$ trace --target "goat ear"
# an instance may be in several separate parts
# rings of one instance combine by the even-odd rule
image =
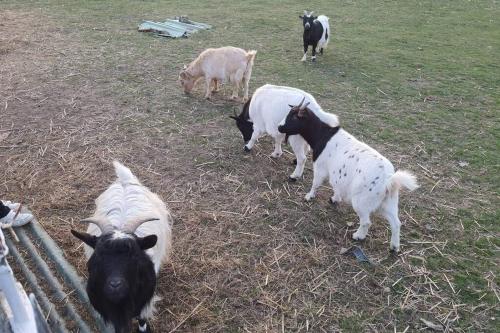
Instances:
[[[298,17],[301,19],[303,19],[303,16],[301,15]]]
[[[237,121],[240,119],[236,116],[231,116],[233,115],[229,116],[231,118]]]
[[[75,230],[72,229],[71,232],[73,235],[74,236],[79,239],[90,247],[95,248],[96,243],[97,241],[97,237],[84,232],[79,232]]]
[[[138,238],[139,247],[143,250],[146,250],[151,248],[156,245],[158,239],[156,235],[150,235],[142,238]]]

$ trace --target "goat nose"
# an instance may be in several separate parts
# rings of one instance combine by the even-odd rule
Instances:
[[[112,287],[114,289],[118,289],[123,283],[122,279],[116,278],[115,279],[111,279],[109,282],[110,287]]]

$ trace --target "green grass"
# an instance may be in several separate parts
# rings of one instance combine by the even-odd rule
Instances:
[[[498,263],[500,224],[500,27],[500,4],[495,1],[316,1],[307,3],[308,8],[329,16],[332,30],[329,48],[316,63],[301,63],[301,28],[298,16],[305,7],[302,1],[162,1],[2,1],[0,8],[18,11],[34,11],[49,18],[65,38],[79,41],[82,46],[78,54],[65,50],[75,60],[62,70],[80,72],[99,88],[99,96],[111,99],[123,109],[144,111],[139,117],[119,119],[120,126],[133,132],[141,130],[160,141],[158,130],[177,138],[188,133],[196,120],[195,130],[214,127],[213,137],[186,135],[185,145],[173,149],[182,157],[192,148],[202,151],[194,158],[186,158],[192,165],[213,161],[215,136],[219,145],[226,143],[226,155],[207,167],[214,176],[255,170],[249,157],[240,158],[241,139],[227,117],[238,105],[220,100],[210,103],[204,101],[199,90],[191,97],[184,96],[176,80],[178,71],[204,48],[229,45],[258,50],[251,85],[252,90],[265,83],[289,85],[311,92],[325,109],[339,115],[344,128],[378,149],[399,167],[417,172],[422,188],[414,194],[402,196],[403,243],[408,252],[425,258],[408,260],[413,269],[429,271],[448,307],[458,304],[458,320],[449,323],[458,331],[498,331],[498,299],[493,290],[500,285]],[[349,298],[354,314],[331,314],[333,319],[323,326],[313,312],[296,320],[307,318],[327,331],[333,327],[356,333],[371,324],[383,330],[418,329],[422,315],[434,322],[446,316],[436,311],[399,309],[392,314],[389,307],[377,315],[363,309],[363,302]],[[185,13],[195,20],[214,24],[214,30],[198,33],[187,39],[174,40],[157,38],[135,31],[141,19],[157,20]],[[264,200],[258,203],[270,212],[272,217],[258,219],[259,227],[281,227],[284,220],[293,221],[305,208],[286,201],[271,203]],[[304,231],[290,222],[283,227],[286,232],[300,233],[307,238],[322,238],[332,215],[327,206],[316,212],[313,205],[309,216],[314,219]],[[242,332],[244,326],[262,330],[258,309],[248,322],[223,314],[222,305],[214,303],[213,312],[222,315],[219,324],[227,332]],[[406,298],[406,290],[421,280],[412,276],[391,289],[395,298],[391,308],[397,308]],[[373,274],[390,285],[400,279],[398,267]],[[284,174],[265,169],[264,174],[274,189],[280,189]],[[254,186],[267,191],[267,186],[247,180],[236,193],[250,195]],[[265,257],[265,251],[243,253],[241,258]],[[439,251],[417,241],[442,242]],[[322,300],[311,301],[311,309],[319,312]],[[325,268],[323,259],[310,259],[310,264]],[[335,217],[355,221],[351,211]],[[260,291],[253,288],[244,297],[255,298]],[[266,155],[270,144],[263,142],[260,152]],[[381,242],[385,235],[383,226],[375,239]],[[81,84],[82,77],[76,76],[71,81],[75,86]],[[303,190],[299,189],[293,200],[300,202]],[[280,322],[280,313],[272,313],[271,318]],[[380,297],[380,306],[386,306],[386,297]],[[383,261],[379,264],[388,268],[393,263]],[[190,328],[201,324],[192,319]],[[344,297],[339,297],[338,303],[342,309]],[[306,174],[305,189],[311,181]],[[279,167],[290,166],[280,160]],[[332,250],[337,255],[337,243]],[[412,222],[405,211],[418,223]],[[345,228],[343,220],[338,228]]]

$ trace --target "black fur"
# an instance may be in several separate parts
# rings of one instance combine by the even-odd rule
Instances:
[[[303,35],[303,41],[304,53],[307,53],[309,45],[312,46],[312,52],[313,60],[316,55],[316,51],[317,45],[321,38],[323,33],[323,25],[318,21],[316,16],[305,16],[300,16],[303,21],[304,30]],[[320,51],[322,55],[322,50],[320,50]]]
[[[330,126],[321,121],[312,111],[306,108],[303,112],[299,112],[297,108],[293,107],[290,111],[285,121],[284,125],[278,127],[279,132],[289,135],[301,135],[307,142],[313,150],[313,162],[320,156],[329,140],[337,133],[340,128],[339,126],[335,127]]]
[[[73,235],[95,249],[87,264],[89,275],[87,286],[87,293],[91,303],[107,323],[111,321],[117,333],[130,333],[132,325],[132,319],[138,317],[141,311],[153,296],[156,284],[156,276],[153,263],[145,250],[156,245],[157,237],[153,235],[141,238],[132,233],[129,237],[113,239],[113,233],[104,234],[98,237],[72,230]]]
[[[249,115],[249,108],[251,101],[251,96],[248,101],[245,103],[239,116],[230,116],[230,118],[234,119],[238,128],[242,134],[244,142],[246,143],[250,140],[253,133],[253,124],[250,120]]]

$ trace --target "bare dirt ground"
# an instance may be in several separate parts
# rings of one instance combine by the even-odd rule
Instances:
[[[416,200],[416,195],[404,193],[400,207],[403,230],[403,252],[399,257],[388,253],[389,232],[386,223],[376,219],[363,248],[376,266],[359,265],[353,258],[340,254],[340,248],[352,246],[351,234],[357,226],[357,219],[349,208],[333,209],[326,203],[331,190],[324,188],[314,203],[305,203],[302,198],[311,181],[310,163],[304,181],[293,184],[284,181],[293,170],[291,154],[275,161],[268,157],[272,150],[270,140],[262,140],[251,154],[243,154],[241,140],[228,116],[237,105],[217,96],[213,102],[183,95],[176,82],[176,70],[166,73],[160,60],[150,59],[126,65],[107,66],[101,61],[107,45],[89,44],[79,38],[78,31],[59,27],[40,12],[6,11],[0,12],[0,117],[1,194],[2,198],[22,200],[35,212],[39,220],[61,247],[72,264],[85,276],[86,270],[81,244],[69,234],[70,228],[81,228],[78,221],[92,213],[94,200],[114,179],[111,161],[116,158],[129,166],[141,181],[164,199],[175,217],[173,260],[161,272],[157,291],[162,298],[153,328],[158,332],[260,332],[305,331],[315,332],[354,331],[418,330],[423,326],[421,318],[452,324],[460,308],[448,290],[434,284],[432,274],[421,262],[428,251],[439,252],[445,242],[438,239],[429,224],[423,225],[412,219],[412,211],[419,205],[431,205],[432,197]],[[145,76],[152,80],[151,89],[117,92],[114,83],[124,79],[140,81]],[[411,231],[415,235],[426,234],[425,240],[406,243],[404,239]],[[489,315],[478,312],[477,323]],[[424,187],[432,187],[433,183],[422,178]]]

